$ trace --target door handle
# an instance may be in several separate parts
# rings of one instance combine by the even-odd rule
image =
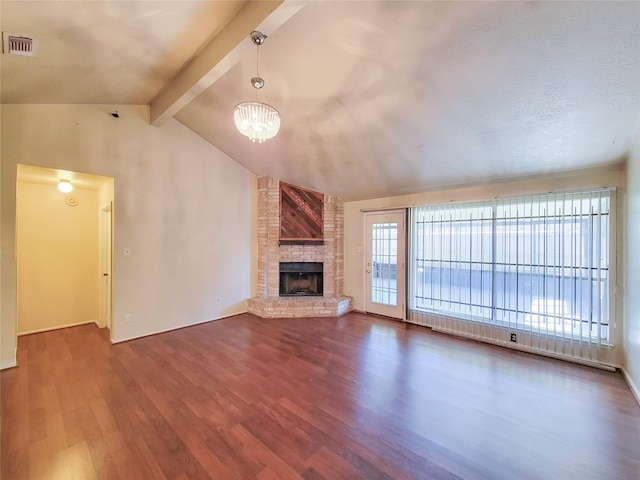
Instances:
[[[108,273],[103,273],[103,276],[106,276],[104,277],[108,276]]]
[[[367,270],[366,273],[371,273],[371,271],[369,270]]]

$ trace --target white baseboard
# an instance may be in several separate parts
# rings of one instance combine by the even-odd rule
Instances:
[[[636,386],[628,373],[625,368],[621,368],[622,373],[624,378],[628,385],[631,391],[639,405],[640,405],[640,390],[637,385]]]
[[[190,327],[220,320],[243,314],[248,312],[245,310],[240,312],[234,313],[216,318],[198,321],[192,323],[160,330],[147,333],[140,335],[128,337],[116,340],[111,340],[111,344],[116,344],[126,342],[137,339],[155,335]]]
[[[527,353],[560,360],[609,371],[614,372],[620,366],[596,361],[592,361],[578,357],[574,357],[531,347],[497,339],[493,339],[487,336],[470,334],[466,332],[461,332],[457,330],[443,328],[436,326],[425,326],[432,329],[432,331],[451,335],[498,346]]]
[[[18,332],[18,336],[28,335],[32,334],[39,333],[67,328],[77,326],[89,324],[96,323],[95,320],[91,320],[83,322],[61,325],[39,329],[23,332]]]
[[[17,366],[17,363],[15,359],[9,362],[1,364],[0,366],[0,370],[3,370],[15,367]]]

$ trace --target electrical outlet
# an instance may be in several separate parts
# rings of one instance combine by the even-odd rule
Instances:
[[[221,299],[220,297],[216,297],[216,303],[219,304],[220,304],[221,300]]]
[[[513,342],[517,342],[517,335],[515,333],[511,333],[510,337],[510,341]]]
[[[132,314],[128,313],[126,314],[125,315],[125,322],[127,322],[127,323],[132,321]]]

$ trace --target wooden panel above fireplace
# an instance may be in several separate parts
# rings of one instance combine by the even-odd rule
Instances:
[[[324,194],[300,187],[280,182],[280,244],[318,244],[323,243],[324,233]]]

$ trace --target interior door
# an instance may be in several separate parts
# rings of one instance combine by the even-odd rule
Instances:
[[[365,213],[366,237],[366,278],[367,298],[366,311],[373,313],[405,320],[405,286],[406,282],[405,269],[405,210],[398,211],[375,212]]]
[[[99,326],[111,329],[112,276],[112,206],[107,206],[100,211],[100,237],[99,241],[100,263],[100,284],[99,307]]]

